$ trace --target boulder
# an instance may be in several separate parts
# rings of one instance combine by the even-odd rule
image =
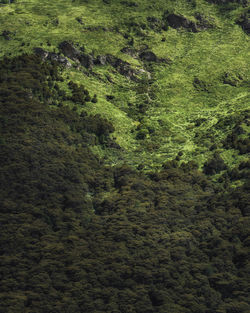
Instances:
[[[117,60],[114,67],[115,67],[118,72],[122,75],[128,78],[133,80],[135,77],[135,71],[130,67],[129,63],[126,62],[120,59],[117,59]]]
[[[214,26],[211,20],[207,19],[206,17],[199,13],[198,12],[195,16],[195,17],[197,20],[197,26],[199,30],[203,30],[211,28],[215,27]]]
[[[79,60],[80,55],[80,51],[79,50],[75,48],[73,44],[67,41],[64,41],[60,43],[59,46],[60,51],[67,57],[75,61],[78,60]]]
[[[104,55],[100,55],[95,58],[97,59],[94,59],[94,64],[97,65],[106,65],[107,63],[107,57]]]
[[[198,30],[196,25],[194,22],[190,21],[186,18],[180,15],[177,15],[173,13],[167,15],[166,18],[167,21],[169,26],[173,28],[177,29],[182,27],[187,29],[193,32],[197,32]]]
[[[43,49],[39,47],[35,47],[33,50],[35,54],[42,58],[44,60],[48,58],[49,52],[44,50],[45,49]]]
[[[146,77],[145,76],[149,79],[151,79],[151,75],[150,72],[147,71],[143,69],[139,69],[138,71],[138,75],[142,76]]]
[[[151,62],[156,62],[158,60],[156,55],[151,51],[144,51],[142,52],[141,52],[139,56],[141,60]]]
[[[107,55],[106,57],[107,63],[114,67],[120,74],[132,80],[136,80],[136,77],[137,71],[131,67],[129,63],[122,60],[112,55]]]
[[[112,65],[113,67],[117,67],[116,65],[120,59],[119,59],[112,55],[108,54],[107,56],[106,54],[106,59],[108,64]]]
[[[91,69],[93,67],[94,63],[94,57],[90,55],[85,54],[81,54],[79,57],[79,60],[81,64],[82,65],[88,69]]]
[[[250,32],[250,18],[245,14],[246,15],[242,15],[238,20],[236,23],[242,27],[243,31],[247,34],[249,34]]]
[[[148,18],[147,16],[148,25],[151,29],[157,32],[161,31],[162,30],[166,30],[166,26],[163,20],[155,17],[153,16],[149,16]]]
[[[63,65],[63,66],[68,68],[72,66],[70,62],[64,57],[59,55],[59,54],[51,52],[49,52],[39,47],[35,47],[33,50],[35,54],[41,57],[44,61],[47,60],[54,61],[58,62],[58,63]]]
[[[63,65],[64,67],[69,68],[73,65],[64,57],[59,55],[60,54],[54,53],[49,53],[48,55],[48,59],[52,61],[58,62],[58,63]]]

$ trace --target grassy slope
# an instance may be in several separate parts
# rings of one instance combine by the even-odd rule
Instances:
[[[131,63],[133,67],[146,68],[145,64],[140,61],[120,52],[122,48],[128,45],[128,41],[133,37],[135,49],[140,49],[145,43],[159,58],[168,58],[172,60],[172,65],[160,64],[151,66],[152,82],[148,90],[151,96],[148,111],[142,116],[127,114],[129,110],[128,103],[135,105],[146,100],[138,90],[138,84],[123,77],[108,66],[94,67],[93,71],[96,75],[87,76],[84,72],[72,68],[65,71],[64,76],[83,84],[92,92],[98,95],[98,104],[87,104],[88,112],[100,113],[112,121],[116,129],[115,136],[117,141],[127,152],[121,157],[132,164],[144,163],[148,167],[157,167],[168,159],[173,158],[180,150],[184,153],[182,158],[186,160],[195,159],[201,166],[212,153],[209,149],[213,143],[217,143],[219,151],[229,166],[239,162],[245,156],[240,156],[236,150],[224,150],[221,143],[234,125],[214,127],[222,118],[238,115],[249,106],[248,90],[249,74],[249,38],[234,21],[244,9],[240,7],[222,14],[218,7],[203,0],[197,0],[195,6],[186,1],[159,1],[152,5],[150,1],[137,1],[138,7],[126,7],[118,1],[110,1],[109,5],[100,0],[86,1],[41,1],[33,0],[28,2],[17,1],[13,4],[0,7],[0,34],[4,29],[15,33],[12,40],[8,41],[0,37],[1,52],[0,56],[20,54],[24,52],[31,53],[34,47],[40,46],[49,51],[58,51],[58,44],[64,40],[69,40],[84,46],[87,53],[100,54],[112,54]],[[166,9],[185,16],[191,20],[195,20],[194,16],[197,12],[201,13],[212,21],[215,28],[195,33],[170,28],[168,31],[154,32],[151,28],[129,30],[128,22],[134,21],[138,24],[147,23],[147,16],[161,17]],[[117,163],[121,156],[111,151],[102,151],[97,151],[107,157],[111,163]],[[147,137],[143,140],[135,140],[138,124],[147,131]],[[206,91],[194,87],[194,77],[206,84]],[[226,72],[235,83],[236,87],[222,82]],[[115,99],[111,103],[105,99],[108,94],[114,95]],[[112,78],[113,84],[106,79],[107,74]],[[82,19],[82,24],[76,21],[76,17]],[[197,126],[198,118],[204,121]],[[129,33],[129,39],[124,38],[125,33]]]

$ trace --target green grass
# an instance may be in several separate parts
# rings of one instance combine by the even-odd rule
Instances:
[[[166,160],[175,157],[180,150],[184,153],[182,159],[186,161],[193,159],[202,165],[211,154],[209,147],[214,143],[220,144],[231,130],[227,128],[215,129],[216,123],[225,116],[233,116],[249,108],[249,77],[250,59],[249,38],[234,21],[245,9],[239,6],[225,14],[221,14],[218,6],[211,4],[204,0],[196,0],[196,7],[187,1],[166,1],[160,0],[155,3],[144,0],[137,1],[138,7],[127,8],[118,1],[113,1],[108,5],[99,0],[85,1],[42,1],[32,0],[27,2],[17,1],[13,4],[0,7],[0,32],[7,30],[13,33],[12,40],[6,41],[1,35],[0,40],[0,57],[32,52],[34,47],[40,46],[47,50],[58,52],[58,44],[64,40],[70,40],[85,47],[87,53],[100,54],[112,54],[130,63],[132,67],[139,69],[147,68],[143,62],[120,52],[122,48],[128,45],[128,41],[133,37],[135,49],[139,49],[146,44],[158,57],[172,59],[172,64],[157,64],[151,68],[152,82],[148,91],[151,97],[148,111],[141,115],[129,113],[133,107],[145,101],[146,96],[138,91],[138,83],[130,81],[116,72],[110,66],[94,67],[93,71],[95,75],[85,75],[83,71],[73,69],[65,70],[64,76],[85,85],[91,94],[97,93],[98,103],[88,104],[85,108],[92,114],[99,113],[112,121],[116,130],[114,135],[120,146],[124,149],[122,160],[135,165],[142,163],[146,164],[146,168],[159,167]],[[214,28],[196,33],[169,28],[168,31],[154,32],[151,28],[130,27],[131,22],[135,22],[139,25],[147,24],[147,16],[153,16],[160,18],[165,10],[181,14],[194,21],[197,11],[213,22]],[[221,154],[227,164],[232,166],[244,157],[238,155],[237,151],[224,151],[221,146]],[[139,125],[154,132],[148,131],[145,140],[136,140],[136,127]],[[113,164],[122,156],[107,150],[98,150]],[[206,91],[193,85],[196,77],[206,86]],[[226,73],[235,86],[223,82]],[[195,127],[197,119],[205,119],[201,125]],[[106,95],[114,95],[114,101],[107,101]],[[107,80],[107,75],[112,78],[113,84]],[[82,25],[75,19],[81,17]],[[124,38],[124,33],[128,34],[129,39]]]

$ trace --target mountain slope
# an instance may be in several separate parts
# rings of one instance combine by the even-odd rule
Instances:
[[[81,61],[79,70],[72,67],[65,69],[65,83],[71,80],[84,84],[92,91],[97,94],[98,102],[84,107],[90,112],[101,113],[114,123],[116,142],[126,150],[122,157],[132,164],[144,163],[147,168],[159,167],[164,160],[174,157],[179,151],[183,151],[183,159],[188,160],[195,159],[201,166],[212,153],[208,150],[216,143],[225,162],[230,166],[244,159],[236,151],[224,148],[221,144],[230,131],[224,121],[230,119],[230,128],[233,128],[235,116],[243,114],[248,107],[249,69],[249,43],[248,36],[237,22],[247,9],[245,2],[241,3],[210,3],[206,1],[159,1],[154,6],[148,1],[127,2],[123,1],[95,1],[69,1],[45,2],[32,1],[22,4],[21,0],[1,7],[1,35],[2,55],[26,53],[33,53],[34,47],[41,47],[46,51],[63,52],[59,45],[65,41],[70,41],[86,59]],[[117,59],[110,62],[98,59],[92,67],[93,58],[110,55]],[[115,152],[107,154],[111,163],[117,163],[121,156]],[[67,56],[76,67],[79,62],[79,58],[72,56],[68,50]]]
[[[24,2],[17,1],[0,1],[0,179],[0,247],[0,313],[38,312],[179,313],[248,313],[250,304],[249,291],[249,89],[249,52],[247,20],[247,1],[204,0],[188,1],[128,1],[100,0]]]

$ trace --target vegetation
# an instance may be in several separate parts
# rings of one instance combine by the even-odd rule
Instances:
[[[247,100],[249,88],[249,56],[247,22],[247,1],[183,1],[118,1],[108,0],[42,1],[32,0],[27,2],[17,1],[1,1],[0,12],[0,128],[0,222],[1,228],[0,279],[0,312],[7,313],[79,312],[140,313],[247,313],[250,307],[249,286],[250,203],[249,176],[249,104]]]

